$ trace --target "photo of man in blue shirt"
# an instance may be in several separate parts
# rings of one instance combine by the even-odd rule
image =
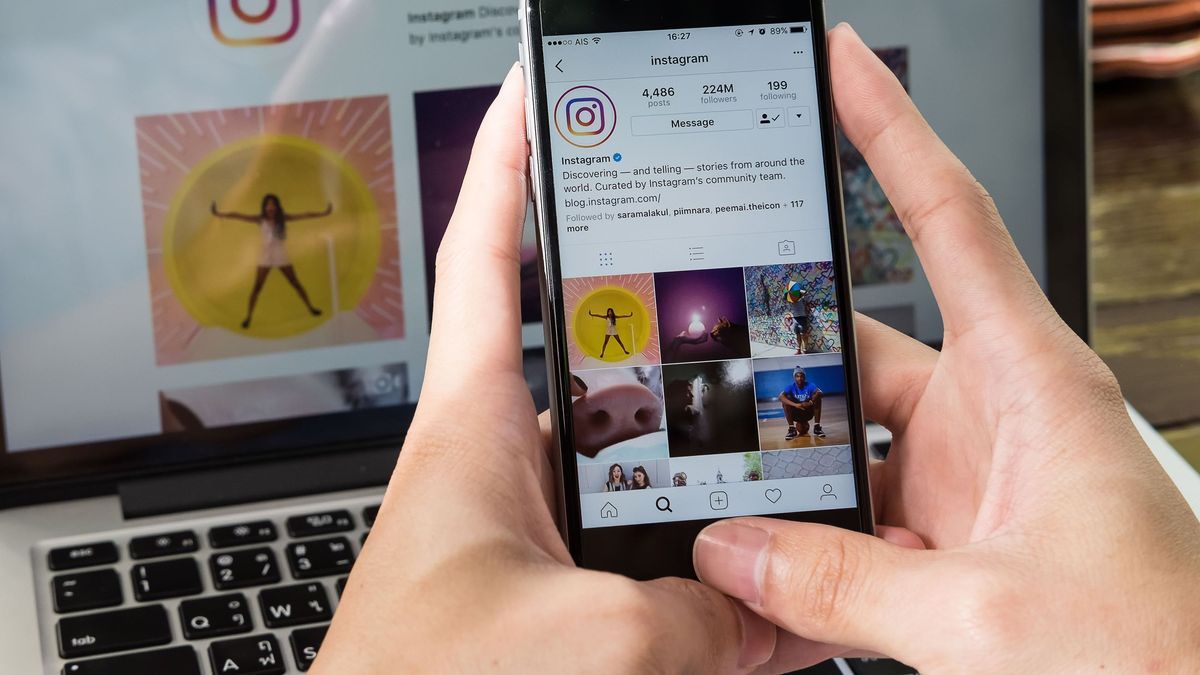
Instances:
[[[812,436],[819,438],[825,438],[821,425],[821,405],[822,391],[814,384],[808,382],[804,368],[796,367],[793,373],[793,381],[779,396],[789,427],[784,440],[790,441],[798,437],[809,433],[809,420],[813,421]]]

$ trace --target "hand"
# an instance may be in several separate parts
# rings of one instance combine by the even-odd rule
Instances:
[[[547,433],[540,427],[522,371],[518,275],[521,232],[527,200],[521,77],[514,67],[480,129],[459,202],[438,254],[431,342],[419,406],[372,532],[352,572],[342,600],[312,673],[479,672],[560,672],[565,668],[669,672],[732,671],[764,662],[772,652],[777,629],[737,603],[699,583],[674,579],[640,583],[618,576],[575,568],[552,516],[557,501]],[[462,303],[480,277],[496,283],[487,303],[467,310]],[[478,340],[479,325],[490,326],[488,340]]]
[[[926,124],[895,78],[847,26],[830,33],[834,94],[844,132],[862,151],[899,213],[927,272],[945,322],[944,346],[940,354],[862,317],[858,323],[865,411],[896,434],[889,457],[871,473],[879,523],[911,529],[933,550],[911,550],[871,537],[820,526],[753,519],[726,521],[704,530],[694,549],[700,578],[798,636],[782,636],[771,669],[795,666],[799,654],[816,656],[815,641],[891,655],[924,672],[1200,672],[1200,525],[1135,431],[1110,370],[1058,319],[1011,241],[992,200]]]

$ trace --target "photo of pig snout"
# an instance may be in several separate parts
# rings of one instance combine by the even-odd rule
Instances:
[[[588,373],[573,378],[572,393],[575,398],[573,405],[573,419],[577,453],[593,460],[603,451],[619,444],[660,432],[663,428],[663,406],[661,378],[657,368],[642,367],[627,369],[617,369]]]
[[[662,402],[646,385],[636,383],[611,386],[596,392],[590,392],[575,401],[573,411],[577,452],[593,458],[602,450],[618,443],[658,431],[662,423]]]

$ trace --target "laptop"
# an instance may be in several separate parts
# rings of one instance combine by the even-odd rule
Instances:
[[[455,202],[476,128],[516,53],[517,6],[499,2],[442,9],[410,0],[221,0],[6,3],[0,9],[0,349],[0,634],[0,670],[23,673],[293,673],[308,670],[370,528],[420,393],[428,341],[434,257]],[[1082,2],[1019,0],[993,5],[942,0],[900,5],[880,0],[840,0],[829,7],[832,18],[850,20],[907,86],[938,130],[992,191],[1033,271],[1074,329],[1087,336],[1087,91]],[[861,157],[847,146],[842,154],[857,306],[930,344],[940,337],[940,319],[912,247]],[[546,399],[534,242],[528,223],[521,282],[527,379],[541,406]],[[826,672],[907,672],[893,661],[836,661],[819,666]],[[462,302],[485,302],[489,285],[482,279],[477,296]],[[873,448],[886,454],[886,433]]]

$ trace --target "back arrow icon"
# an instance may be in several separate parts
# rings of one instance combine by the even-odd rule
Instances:
[[[564,72],[561,67],[562,59],[559,59],[557,63],[555,64],[555,68],[560,72]]]

